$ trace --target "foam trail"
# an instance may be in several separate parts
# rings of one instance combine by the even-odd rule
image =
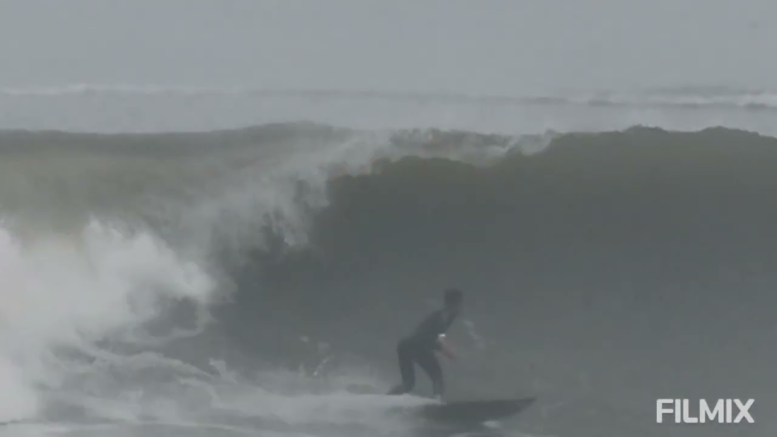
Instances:
[[[73,357],[95,356],[100,342],[122,335],[123,339],[132,338],[129,334],[160,314],[168,301],[187,300],[206,305],[215,287],[214,281],[195,264],[180,259],[174,251],[147,233],[126,234],[105,223],[93,220],[77,235],[39,235],[21,242],[4,228],[0,227],[0,298],[3,304],[0,308],[0,373],[0,421],[28,418],[41,411],[41,393],[59,387],[75,366],[70,366]]]

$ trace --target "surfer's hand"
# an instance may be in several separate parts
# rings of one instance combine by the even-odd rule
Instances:
[[[447,358],[451,360],[456,360],[457,356],[454,350],[447,345],[441,349],[442,354]]]
[[[456,359],[456,355],[446,338],[444,334],[441,334],[438,338],[440,348],[439,351],[449,359],[454,360]]]

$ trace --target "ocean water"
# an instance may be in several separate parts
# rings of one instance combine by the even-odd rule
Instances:
[[[476,432],[509,436],[768,436],[777,429],[771,412],[777,405],[773,375],[777,273],[777,137],[777,93],[727,88],[683,88],[607,94],[500,97],[457,95],[253,90],[84,85],[55,88],[8,88],[0,92],[0,403],[3,436],[346,436],[460,435],[461,430],[441,429],[406,413],[425,398],[381,396],[397,379],[395,342],[438,303],[443,289],[453,285],[465,290],[465,310],[450,334],[462,357],[444,366],[451,399],[538,396],[537,404],[518,417]],[[655,398],[755,398],[755,425],[656,426]],[[418,395],[429,394],[429,382],[419,373]]]

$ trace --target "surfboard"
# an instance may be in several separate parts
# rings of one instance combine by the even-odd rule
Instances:
[[[503,419],[516,415],[527,409],[537,398],[531,397],[524,398],[493,400],[469,401],[459,401],[440,404],[424,405],[420,407],[420,415],[425,419],[437,422],[452,423],[478,423],[496,420]]]

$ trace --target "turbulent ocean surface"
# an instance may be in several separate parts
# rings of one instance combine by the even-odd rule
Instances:
[[[462,357],[444,365],[451,400],[537,396],[539,401],[522,415],[480,432],[494,435],[560,437],[774,436],[777,383],[774,376],[777,293],[777,94],[728,89],[656,90],[639,94],[506,98],[451,96],[82,86],[59,89],[7,89],[0,92],[0,394],[0,436],[379,436],[454,435],[408,413],[424,398],[381,396],[397,379],[395,343],[439,302],[443,288],[454,286],[465,290],[465,311],[450,333]],[[656,426],[655,398],[755,398],[755,425]],[[419,372],[418,395],[430,393],[427,378]]]

